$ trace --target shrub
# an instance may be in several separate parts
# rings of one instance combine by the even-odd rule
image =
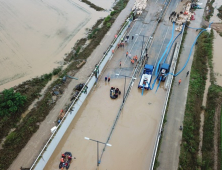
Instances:
[[[20,107],[24,105],[25,101],[27,100],[26,96],[24,96],[19,93],[14,92],[13,88],[9,89],[5,89],[0,97],[0,116],[3,117],[7,115],[9,115],[16,112],[20,109]]]
[[[116,15],[117,10],[116,12],[115,10],[111,12],[110,14],[112,17],[115,13]]]
[[[56,68],[54,68],[52,74],[55,75],[56,75],[63,69],[60,67]]]
[[[111,20],[111,16],[109,14],[104,20],[104,24],[105,24]]]
[[[111,23],[107,22],[109,23],[106,24],[107,28],[111,27]]]

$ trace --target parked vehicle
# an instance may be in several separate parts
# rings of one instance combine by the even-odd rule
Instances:
[[[138,88],[142,89],[143,88],[147,90],[149,90],[151,81],[152,79],[152,75],[154,68],[154,66],[152,65],[146,64],[144,67],[143,74],[142,72],[141,78],[139,83]]]

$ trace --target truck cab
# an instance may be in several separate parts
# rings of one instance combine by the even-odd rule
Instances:
[[[162,79],[161,80],[161,81],[165,81],[166,79],[167,74],[168,74],[170,69],[170,65],[166,63],[162,63],[161,65],[160,63],[159,70],[158,80]]]
[[[138,88],[142,89],[143,88],[147,90],[150,88],[149,86],[151,82],[152,78],[152,74],[154,69],[154,66],[152,65],[146,64],[144,67],[143,74],[142,72],[141,78],[139,83]]]

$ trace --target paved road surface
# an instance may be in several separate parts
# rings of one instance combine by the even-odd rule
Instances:
[[[175,78],[173,86],[172,93],[170,99],[168,111],[166,117],[167,121],[164,126],[164,130],[158,160],[160,163],[159,170],[164,170],[168,169],[173,170],[177,170],[179,161],[180,149],[180,144],[182,137],[182,133],[179,129],[179,126],[183,124],[183,121],[188,89],[189,83],[189,77],[186,77],[186,73],[191,67],[193,56],[192,56],[187,66],[183,72]],[[197,35],[196,30],[188,29],[188,33],[184,43],[184,47],[182,51],[177,69],[176,73],[182,68],[187,59],[192,44]],[[192,27],[198,28],[201,27],[201,23],[204,9],[200,9],[195,11],[196,15],[195,16],[195,21],[192,21],[190,25]],[[205,5],[207,0],[202,0],[201,3]],[[182,81],[179,87],[178,84],[180,78]]]

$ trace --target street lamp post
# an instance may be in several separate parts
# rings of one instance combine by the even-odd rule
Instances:
[[[126,81],[126,77],[131,78],[133,78],[135,81],[136,78],[124,75],[116,74],[118,76],[124,76],[125,78],[124,88],[123,101],[124,104],[125,100],[125,91]]]
[[[90,140],[96,142],[97,142],[97,167],[98,167],[100,163],[99,160],[99,143],[104,144],[108,146],[112,146],[112,145],[108,143],[104,143],[96,140],[91,139],[87,137],[83,137],[87,140]]]

